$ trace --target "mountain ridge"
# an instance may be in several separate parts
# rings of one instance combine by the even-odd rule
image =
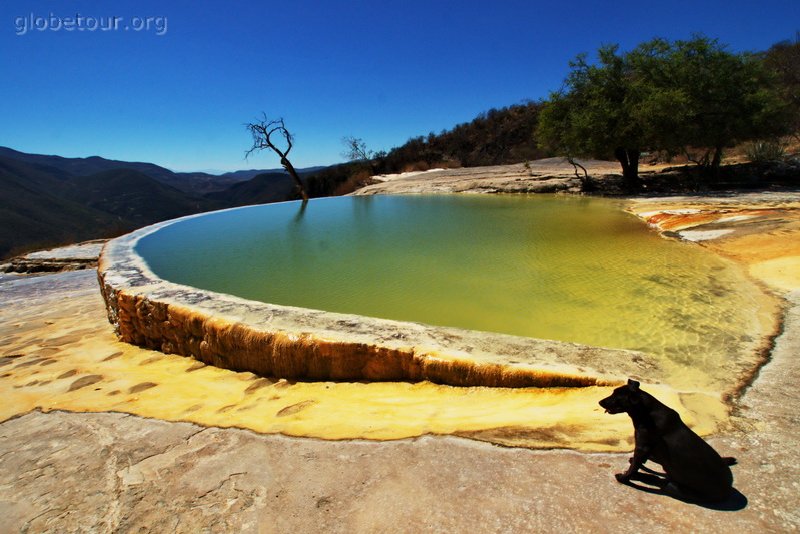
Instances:
[[[204,173],[176,173],[154,164],[142,162],[121,162],[94,156],[86,158],[67,158],[59,156],[30,154],[0,146],[0,259],[38,248],[65,244],[91,239],[112,237],[145,225],[189,214],[242,205],[281,201],[293,198],[294,186],[289,175],[281,169],[264,171],[253,169],[217,176]]]

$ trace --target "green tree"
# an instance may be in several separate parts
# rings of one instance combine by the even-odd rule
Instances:
[[[638,164],[641,151],[665,150],[671,153],[687,152],[689,147],[703,150],[705,156],[697,160],[714,174],[719,166],[724,148],[738,142],[782,133],[786,130],[785,106],[776,89],[775,78],[759,59],[751,55],[730,53],[715,40],[700,36],[687,41],[669,41],[657,39],[644,43],[627,53],[620,54],[616,45],[600,47],[596,64],[588,63],[584,54],[569,64],[572,68],[561,91],[554,93],[541,111],[538,132],[539,143],[544,147],[567,156],[614,157],[620,162],[625,180],[629,187],[639,186]]]
[[[764,61],[767,67],[776,74],[780,90],[787,105],[791,130],[794,135],[800,138],[800,31],[794,39],[780,42],[772,46],[764,55]]]
[[[658,39],[641,45],[627,55],[627,60],[635,73],[634,82],[638,102],[638,117],[654,147],[672,153],[683,152],[688,154],[690,147],[700,150],[701,157],[693,158],[712,174],[716,174],[720,165],[724,149],[744,141],[780,135],[786,132],[785,103],[780,96],[776,78],[755,54],[732,54],[716,41],[701,36],[690,40],[671,43]]]
[[[585,54],[580,55],[570,63],[571,70],[561,90],[552,94],[540,113],[537,135],[541,146],[571,158],[582,156],[606,158],[612,156],[620,162],[625,180],[630,187],[638,184],[638,167],[641,151],[648,148],[641,123],[636,114],[630,67],[619,53],[617,45],[607,45],[598,49],[598,64],[590,64]]]

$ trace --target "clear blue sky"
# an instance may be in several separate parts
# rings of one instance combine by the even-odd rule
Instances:
[[[732,51],[761,50],[780,40],[793,38],[800,27],[800,0],[638,1],[410,1],[309,2],[304,0],[260,1],[226,0],[115,1],[83,0],[0,0],[0,144],[22,151],[77,157],[98,155],[109,158],[152,162],[177,170],[225,170],[278,167],[277,159],[266,154],[243,159],[251,139],[242,124],[265,112],[271,117],[283,117],[296,138],[293,161],[297,167],[340,162],[343,135],[362,137],[372,149],[390,149],[415,136],[448,129],[488,109],[541,98],[560,86],[572,57],[581,52],[593,52],[603,43],[619,43],[625,50],[656,36],[678,40],[699,31],[728,45]]]

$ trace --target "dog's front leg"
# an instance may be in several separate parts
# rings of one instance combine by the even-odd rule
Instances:
[[[621,483],[627,483],[631,478],[643,465],[649,457],[649,449],[642,447],[635,448],[633,456],[629,460],[629,468],[624,472],[615,474],[617,481]]]

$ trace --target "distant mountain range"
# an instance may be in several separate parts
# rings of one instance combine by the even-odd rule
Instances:
[[[236,181],[244,181],[249,180],[260,174],[273,174],[278,173],[282,174],[286,172],[281,167],[276,169],[258,170],[241,170],[229,172],[219,175],[218,178],[230,179]],[[318,172],[327,168],[326,166],[315,166],[313,167],[297,169],[298,173],[308,175]]]
[[[216,175],[203,172],[175,172],[151,163],[111,160],[96,156],[84,158],[69,158],[53,155],[43,155],[24,153],[5,147],[0,147],[0,158],[9,158],[36,165],[41,165],[54,168],[74,176],[84,176],[110,170],[123,169],[135,170],[164,184],[188,193],[201,194],[223,190],[236,183],[249,180],[261,173],[284,173],[283,168],[239,170]],[[310,167],[297,170],[301,173],[313,173],[326,167]]]
[[[294,190],[291,178],[281,169],[235,171],[219,175],[204,173],[177,173],[151,163],[109,160],[97,156],[85,158],[66,158],[58,156],[28,154],[0,146],[0,259],[36,248],[117,235],[148,224],[189,214],[235,206],[281,201],[292,197]],[[306,176],[323,168],[314,167],[298,171]]]

